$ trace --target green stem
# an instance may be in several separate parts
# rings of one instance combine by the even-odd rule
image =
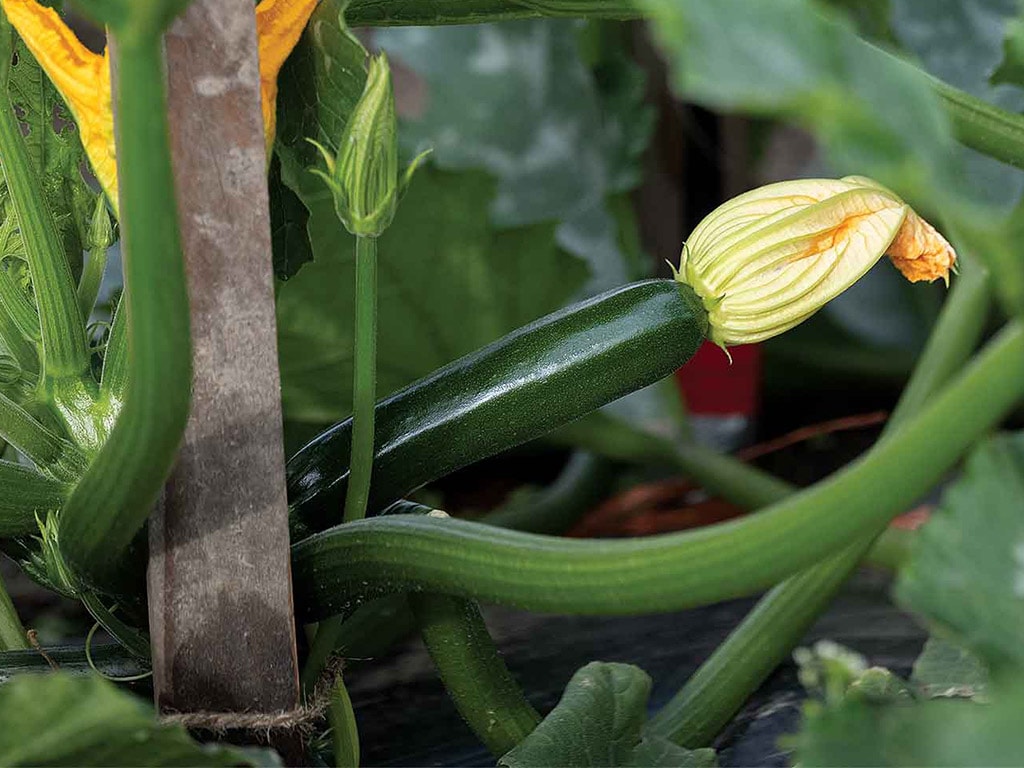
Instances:
[[[44,373],[51,378],[79,376],[88,370],[89,356],[84,324],[79,313],[73,278],[54,219],[44,195],[38,175],[33,168],[7,91],[5,75],[0,93],[0,154],[3,170],[19,225],[33,283],[41,328]],[[3,29],[0,34],[9,35],[9,29]]]
[[[758,513],[699,530],[631,540],[599,541],[568,540],[509,531],[463,521],[417,516],[399,516],[359,521],[323,532],[293,546],[293,567],[300,620],[310,622],[345,611],[357,598],[397,591],[435,591],[535,610],[584,614],[629,614],[680,609],[744,595],[766,588],[870,533],[902,511],[946,472],[970,445],[1014,408],[1024,393],[1024,323],[1010,322],[979,357],[895,437],[881,441],[869,454],[823,482]]]
[[[48,430],[21,407],[0,392],[0,437],[12,445],[34,463],[41,471],[58,480],[74,482],[85,472],[88,462],[74,444]]]
[[[87,260],[82,273],[77,292],[80,310],[84,321],[88,321],[98,296],[107,262],[108,249],[104,247],[94,247],[89,250]]]
[[[339,675],[335,683],[328,714],[331,730],[331,735],[336,768],[358,768],[360,761],[360,748],[358,730],[351,701],[342,677]]]
[[[9,538],[38,532],[37,515],[44,518],[47,512],[58,509],[63,503],[69,491],[68,486],[61,482],[54,480],[23,466],[5,461],[0,461],[0,488],[4,489],[0,497],[0,538]]]
[[[351,522],[365,517],[370,488],[374,455],[374,428],[376,397],[377,273],[377,253],[376,238],[356,236],[356,294],[355,341],[353,383],[353,417],[350,477],[345,499],[344,522]],[[302,673],[303,690],[312,690],[337,644],[343,622],[340,617],[331,617],[322,622],[318,628]]]
[[[105,350],[100,389],[101,397],[110,400],[121,401],[128,386],[129,374],[128,317],[128,307],[123,295],[115,311]]]
[[[351,472],[345,500],[344,521],[349,522],[365,517],[374,457],[374,425],[376,398],[377,270],[376,238],[356,236],[356,303],[353,390],[353,419],[351,461]]]
[[[933,87],[940,97],[950,118],[954,134],[961,143],[991,157],[1024,170],[1024,116],[1009,112],[947,84],[937,78],[929,77]]]
[[[128,329],[127,387],[122,410],[112,432],[60,515],[60,546],[65,559],[80,578],[97,589],[114,588],[126,550],[145,521],[171,467],[187,421],[191,384],[191,353],[188,300],[181,249],[167,128],[162,48],[159,36],[135,34],[119,39],[115,51],[118,72],[117,105],[118,154]]]
[[[438,594],[409,594],[409,601],[419,626],[425,644],[448,692],[463,718],[478,737],[497,758],[504,755],[533,731],[542,719],[526,699],[495,648],[478,609],[474,602]]]
[[[638,18],[640,14],[633,3],[616,0],[475,0],[420,0],[412,2],[396,3],[385,0],[352,0],[346,8],[346,22],[351,26],[408,26],[469,24],[542,17],[599,18],[624,20]]]
[[[0,651],[8,651],[25,650],[30,648],[26,632],[2,580],[0,580]]]
[[[528,503],[516,504],[495,511],[483,517],[480,521],[494,526],[535,533],[559,534],[571,527],[580,517],[591,509],[605,496],[613,481],[612,463],[602,457],[583,451],[573,454],[566,466],[553,484],[529,499]]]
[[[874,535],[868,535],[842,552],[790,578],[773,588],[681,689],[652,720],[651,727],[656,732],[690,748],[706,746],[778,664],[782,662],[835,595],[869,547]],[[925,408],[935,394],[963,365],[982,333],[989,306],[990,293],[986,273],[974,262],[968,260],[946,303],[927,346],[884,432],[890,443],[902,438],[896,429]],[[760,504],[774,503],[778,497],[766,494]],[[750,500],[757,506],[756,496]]]

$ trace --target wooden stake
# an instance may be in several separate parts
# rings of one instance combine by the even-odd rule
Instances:
[[[196,0],[165,36],[171,141],[190,298],[195,371],[193,409],[179,460],[150,526],[149,604],[156,702],[161,711],[273,713],[298,706],[298,675],[291,587],[280,395],[273,292],[265,145],[261,113],[256,32],[252,0]]]

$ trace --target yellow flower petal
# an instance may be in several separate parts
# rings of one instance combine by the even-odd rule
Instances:
[[[0,0],[10,21],[65,100],[78,126],[82,143],[94,172],[116,211],[118,200],[118,192],[110,72],[106,52],[99,55],[88,50],[67,26],[56,11],[41,5],[35,0]],[[277,80],[281,67],[296,44],[319,0],[263,0],[256,9],[257,32],[259,41],[261,106],[267,150],[271,149],[275,137]]]
[[[911,282],[930,281],[941,278],[948,284],[950,271],[956,259],[955,249],[928,223],[911,210],[888,250],[887,254],[900,272]]]
[[[281,68],[296,45],[319,0],[264,0],[256,7],[256,19],[259,50],[262,107],[268,154],[272,147],[276,130],[276,113],[277,81]]]
[[[709,316],[711,339],[722,346],[758,342],[779,334],[803,321],[865,274],[890,247],[911,211],[907,205],[892,193],[867,179],[849,178],[839,180],[813,179],[785,182],[756,189],[724,204],[699,223],[687,242],[676,278],[690,285],[702,299]]]
[[[111,77],[106,54],[94,54],[82,44],[53,9],[43,7],[34,0],[2,0],[4,11],[32,54],[57,88],[77,123],[81,140],[94,172],[113,205],[117,206],[117,179],[113,119],[111,109]]]

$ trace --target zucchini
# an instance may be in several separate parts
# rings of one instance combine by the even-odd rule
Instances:
[[[376,404],[375,458],[367,512],[376,513],[421,486],[455,470],[545,434],[620,397],[662,379],[690,359],[705,338],[708,318],[700,300],[689,287],[673,281],[657,279],[634,283],[552,313],[447,366]],[[287,464],[288,488],[295,539],[340,523],[348,478],[352,420],[348,419],[326,430],[295,454]]]

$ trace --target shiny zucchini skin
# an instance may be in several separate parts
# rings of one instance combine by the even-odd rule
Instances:
[[[376,406],[376,448],[368,511],[374,514],[418,487],[460,468],[540,436],[618,398],[665,377],[689,360],[705,338],[708,317],[693,290],[672,280],[657,279],[633,283],[550,314],[445,367],[385,399]],[[320,531],[341,521],[347,481],[352,422],[349,418],[320,434],[291,458],[286,467],[294,533]]]

